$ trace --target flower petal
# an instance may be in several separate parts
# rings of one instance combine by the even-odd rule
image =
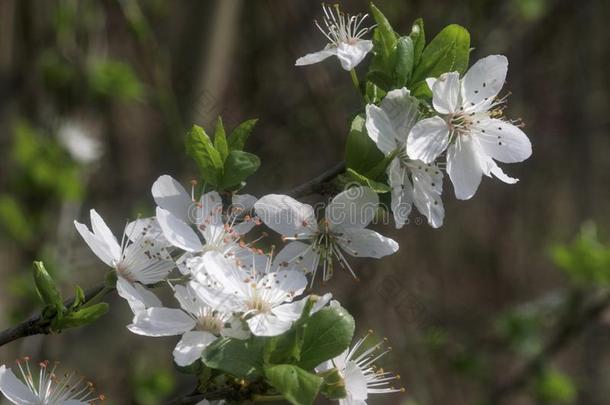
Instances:
[[[255,209],[257,214],[264,223],[270,228],[282,235],[290,237],[306,237],[316,233],[318,229],[316,219],[313,208],[309,205],[301,203],[291,197],[284,195],[270,194],[259,199],[255,205]]]
[[[318,254],[313,250],[311,245],[298,241],[294,241],[285,245],[283,249],[274,257],[272,268],[279,270],[287,270],[300,271],[308,273],[315,270],[313,267],[316,261]]]
[[[413,196],[415,205],[420,213],[427,217],[429,225],[435,228],[442,226],[444,217],[444,206],[441,198],[443,177],[442,173],[435,164],[427,165],[421,162],[421,165],[415,164],[412,169],[413,189]]]
[[[193,329],[196,324],[194,320],[183,311],[179,309],[158,307],[154,307],[138,313],[134,318],[132,324],[127,326],[130,331],[136,334],[155,337],[162,336],[170,336],[182,334]]]
[[[162,305],[161,301],[156,296],[156,295],[138,283],[134,283],[133,285],[123,278],[119,276],[116,286],[118,294],[127,301],[133,313],[136,314],[150,307],[161,307]]]
[[[177,365],[183,367],[190,365],[200,358],[202,353],[205,348],[218,338],[209,332],[201,331],[189,331],[191,332],[186,332],[176,346],[173,352],[174,360]]]
[[[395,253],[399,248],[399,244],[392,239],[384,236],[370,229],[362,229],[344,235],[343,239],[339,240],[340,245],[349,255],[356,257],[363,257],[380,258]]]
[[[517,127],[500,119],[484,119],[473,125],[472,130],[477,136],[477,138],[484,152],[491,157],[501,162],[510,163],[522,162],[531,156],[532,152],[532,147],[529,139],[523,131]]]
[[[367,379],[362,371],[354,361],[348,361],[344,371],[344,378],[346,391],[350,400],[362,401],[366,400],[368,396],[367,383]]]
[[[508,64],[507,58],[502,55],[491,55],[477,61],[462,78],[461,93],[464,107],[466,112],[479,111],[487,111],[502,88],[507,74]]]
[[[168,211],[157,206],[156,212],[156,216],[160,226],[166,239],[173,245],[188,252],[197,252],[201,250],[202,244],[199,238],[189,225],[173,215]]]
[[[373,219],[378,211],[379,199],[376,193],[370,187],[354,187],[346,190],[335,196],[325,209],[325,219],[333,231],[340,232],[351,230],[356,230],[365,228]]]
[[[28,387],[20,380],[19,380],[11,370],[2,365],[0,368],[0,392],[10,401],[18,405],[36,405],[40,403],[38,399]]]
[[[366,107],[366,121],[365,125],[367,130],[368,135],[375,143],[380,151],[386,154],[393,152],[398,146],[397,140],[399,136],[395,131],[390,119],[382,109],[372,104],[368,104]]]
[[[110,267],[114,267],[114,263],[115,259],[110,252],[106,244],[103,242],[90,231],[87,226],[74,220],[74,224],[78,232],[85,241],[89,247],[94,253],[97,257]]]
[[[91,224],[93,232],[99,240],[101,240],[107,247],[111,255],[115,260],[119,260],[121,255],[121,248],[118,243],[116,238],[106,224],[99,214],[93,209],[90,212]]]
[[[426,163],[432,163],[447,147],[449,143],[449,139],[450,131],[447,122],[440,117],[436,116],[431,118],[427,118],[419,121],[412,129],[407,140],[407,153],[410,158],[416,160],[420,160]]]
[[[193,203],[191,197],[180,183],[170,176],[168,175],[162,175],[153,183],[152,190],[152,194],[155,201],[158,206],[168,211],[187,224],[189,221],[189,210]]]
[[[406,166],[401,165],[399,158],[395,158],[390,163],[387,169],[389,184],[392,188],[391,193],[391,206],[397,230],[398,229],[402,228],[407,221],[413,205],[413,188],[409,176],[408,170]]]
[[[469,136],[462,136],[457,139],[457,142],[453,144],[448,148],[447,159],[447,171],[454,187],[456,198],[464,200],[470,199],[476,192],[481,181],[483,170],[481,163],[480,151],[477,143]]]
[[[277,336],[287,331],[292,325],[292,321],[288,321],[282,320],[274,315],[265,313],[263,314],[258,314],[247,320],[247,323],[252,333],[257,336]]]
[[[349,71],[355,68],[366,56],[373,48],[373,43],[369,40],[359,40],[354,44],[340,43],[336,49],[336,54],[340,61],[341,65],[344,70]]]
[[[331,56],[336,55],[337,51],[333,46],[332,48],[326,48],[317,52],[311,53],[297,59],[295,65],[296,66],[300,66],[309,65],[321,62]]]
[[[442,75],[435,81],[432,88],[433,98],[433,105],[436,111],[442,114],[450,114],[456,112],[460,105],[460,89],[459,72],[449,72]]]
[[[386,95],[380,104],[381,109],[385,112],[398,136],[397,141],[400,146],[406,142],[408,134],[419,118],[419,102],[416,97],[411,96],[409,89],[403,88],[390,91]]]

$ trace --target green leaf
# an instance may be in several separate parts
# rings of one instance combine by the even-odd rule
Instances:
[[[289,330],[281,335],[270,338],[265,347],[265,362],[269,364],[294,364],[300,360],[300,354],[303,341],[304,325],[295,325]]]
[[[257,337],[253,337],[247,340],[243,340],[227,338],[218,339],[204,350],[202,357],[203,361],[208,367],[221,370],[240,378],[253,378],[263,376],[263,353],[265,345],[265,339]]]
[[[344,380],[340,373],[335,367],[331,369],[318,374],[323,380],[323,384],[321,388],[321,393],[328,398],[338,400],[346,397],[347,393]]]
[[[43,263],[39,261],[35,261],[33,275],[35,283],[35,286],[39,296],[44,304],[55,308],[60,315],[64,308],[61,295],[56,286],[55,282],[46,269]]]
[[[225,130],[220,115],[218,118],[214,136],[214,147],[218,152],[223,163],[225,161],[228,155],[229,151]]]
[[[468,66],[470,43],[470,35],[466,29],[456,24],[452,24],[444,28],[425,48],[422,54],[421,59],[415,69],[410,82],[414,88],[421,84],[427,78],[438,77],[444,73],[456,71],[463,75]]]
[[[108,303],[99,303],[94,305],[83,307],[76,311],[71,311],[66,313],[63,318],[54,323],[54,328],[60,331],[65,329],[78,327],[90,324],[94,322],[102,316],[108,311],[109,307]]]
[[[231,150],[243,150],[246,142],[255,126],[258,120],[259,119],[251,119],[241,123],[238,127],[234,129],[228,138],[228,145]]]
[[[387,72],[391,72],[394,67],[396,54],[397,36],[386,17],[384,15],[375,5],[371,3],[372,16],[375,20],[377,25],[373,34],[373,49],[375,56],[373,62],[374,67]]]
[[[387,184],[373,180],[361,174],[350,168],[348,168],[347,171],[348,176],[348,180],[358,183],[362,185],[367,186],[377,193],[386,193],[391,191],[391,187]]]
[[[209,137],[201,127],[194,125],[187,135],[186,142],[186,150],[189,155],[194,158],[199,168],[201,176],[206,182],[214,186],[218,186],[222,174],[223,166],[223,161],[219,153],[214,147]]]
[[[220,182],[221,188],[226,189],[239,185],[247,178],[257,171],[260,165],[260,160],[256,155],[246,152],[238,150],[232,150],[229,154],[225,162],[224,169],[224,174]]]
[[[271,385],[279,391],[291,404],[298,405],[310,405],[316,399],[323,381],[323,379],[296,366],[292,365],[279,365],[265,368],[265,374]]]
[[[411,32],[409,35],[413,42],[414,46],[414,66],[418,65],[421,59],[421,56],[425,46],[425,38],[424,23],[422,18],[418,18],[413,24]]]
[[[117,60],[99,60],[94,60],[88,65],[86,73],[90,87],[97,96],[113,100],[128,101],[141,100],[144,92],[143,85],[130,65]]]
[[[395,79],[396,88],[401,88],[407,85],[412,73],[414,64],[414,43],[410,37],[401,37],[398,41],[397,45],[395,73],[394,71]]]
[[[341,354],[351,343],[355,327],[354,319],[345,309],[337,305],[325,308],[313,314],[307,322],[307,326],[304,333],[299,366],[307,370],[311,370],[320,364]]]
[[[73,309],[75,309],[81,306],[85,301],[85,294],[81,287],[77,285],[76,287],[75,285],[75,296],[74,301],[71,307]]]
[[[360,173],[365,173],[374,167],[385,158],[383,153],[379,151],[375,143],[368,135],[365,128],[365,120],[360,114],[353,119],[347,141],[346,146],[346,166]]]
[[[367,74],[366,79],[381,89],[386,92],[392,89],[394,82],[393,78],[389,74],[379,70],[370,70]]]

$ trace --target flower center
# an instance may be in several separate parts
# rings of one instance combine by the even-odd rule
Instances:
[[[197,322],[197,329],[200,331],[206,331],[211,333],[215,335],[219,335],[224,325],[221,319],[220,319],[212,314],[210,315],[203,315],[198,317]]]
[[[457,113],[448,117],[447,121],[449,126],[452,140],[456,138],[455,137],[463,135],[468,135],[471,131],[471,126],[473,123],[472,116],[467,114],[461,113]]]
[[[247,303],[247,306],[250,311],[258,313],[268,313],[272,309],[271,305],[262,298],[259,294],[255,294]]]

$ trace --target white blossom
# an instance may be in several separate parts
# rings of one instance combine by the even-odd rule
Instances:
[[[392,387],[392,383],[401,377],[385,371],[381,368],[377,367],[374,363],[391,350],[389,349],[383,349],[383,341],[370,347],[363,346],[370,334],[356,341],[351,349],[347,349],[340,355],[335,358],[324,363],[315,369],[319,372],[336,368],[344,380],[347,397],[339,400],[339,405],[366,405],[369,394],[382,394],[398,392],[403,392],[405,389]]]
[[[377,212],[379,200],[376,193],[367,187],[357,187],[346,190],[339,194],[325,207],[325,218],[318,223],[312,206],[301,203],[286,195],[271,194],[263,197],[254,206],[260,219],[270,228],[282,235],[284,239],[292,242],[286,245],[278,254],[275,261],[280,267],[293,268],[313,273],[312,284],[319,265],[322,265],[324,282],[332,277],[335,259],[356,278],[355,274],[344,254],[356,257],[365,257],[380,258],[396,252],[399,246],[395,241],[367,228]]]
[[[27,357],[16,362],[19,370],[20,378],[9,368],[4,365],[0,365],[0,390],[6,399],[17,405],[83,405],[90,404],[104,399],[104,395],[96,395],[92,383],[74,373],[62,374],[56,371],[58,363],[51,365],[46,361],[39,363],[37,371],[35,365],[30,363]]]
[[[532,152],[530,141],[520,128],[503,119],[501,105],[504,101],[497,98],[505,80],[508,64],[506,57],[499,55],[493,55],[482,59],[475,63],[461,80],[457,72],[445,73],[437,79],[427,79],[428,84],[432,91],[434,108],[439,115],[419,121],[412,130],[407,141],[407,154],[426,163],[431,163],[443,152],[447,150],[447,171],[454,186],[456,197],[460,199],[469,199],[476,193],[483,174],[490,177],[494,176],[505,183],[514,184],[519,180],[508,176],[496,164],[495,160],[505,163],[521,162],[529,157]]]
[[[296,64],[298,66],[308,65],[320,62],[331,56],[337,56],[343,69],[349,71],[355,68],[373,48],[373,44],[371,40],[361,39],[374,27],[364,27],[362,26],[368,15],[357,15],[351,16],[342,12],[337,5],[331,6],[322,4],[324,15],[321,25],[317,20],[315,23],[318,28],[325,36],[329,42],[324,49],[317,52],[311,53],[297,59]]]
[[[407,221],[413,204],[427,217],[430,225],[436,228],[442,226],[444,215],[444,207],[441,199],[443,175],[439,168],[433,163],[426,164],[420,160],[411,159],[407,153],[406,146],[409,133],[419,118],[418,100],[410,95],[409,90],[404,88],[389,91],[378,107],[372,104],[366,106],[366,126],[369,137],[374,141],[381,152],[388,156],[394,154],[395,156],[389,164],[387,169],[388,181],[391,188],[391,206],[397,228],[401,228]]]

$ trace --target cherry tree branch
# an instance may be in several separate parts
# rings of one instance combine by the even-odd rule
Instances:
[[[297,198],[314,194],[321,191],[321,186],[335,178],[338,175],[345,171],[346,166],[344,161],[341,161],[331,168],[314,178],[298,186],[284,192],[285,194],[294,198]]]

